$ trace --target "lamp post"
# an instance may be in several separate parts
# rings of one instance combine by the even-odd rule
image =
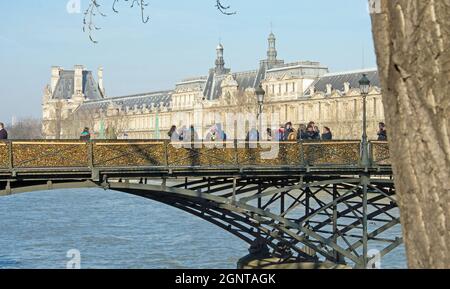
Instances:
[[[362,146],[362,151],[361,164],[365,167],[367,168],[370,164],[368,149],[367,127],[367,116],[366,99],[369,92],[370,86],[370,81],[367,76],[367,74],[363,74],[363,75],[359,82],[361,94],[363,99],[363,125]]]
[[[363,99],[363,127],[362,144],[362,148],[361,165],[367,170],[370,165],[370,162],[368,150],[367,127],[367,120],[366,99],[370,89],[370,81],[367,76],[367,74],[363,74],[363,75],[359,82],[361,94]],[[368,174],[361,174],[361,183],[363,187],[362,203],[363,217],[362,223],[363,229],[363,241],[362,248],[363,246],[362,264],[359,265],[364,268],[367,267],[368,261],[368,242],[369,238],[368,233],[368,185],[370,182]]]
[[[261,83],[255,91],[255,93],[257,97],[258,107],[259,107],[258,112],[257,119],[258,117],[258,127],[259,125],[258,132],[258,140],[261,140],[262,136],[262,116],[263,110],[264,98],[266,93],[262,87],[262,85]]]

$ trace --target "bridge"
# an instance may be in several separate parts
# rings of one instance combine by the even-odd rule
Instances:
[[[43,141],[12,141],[0,142],[0,196],[36,191],[72,188],[100,188],[128,193],[160,202],[187,212],[218,226],[247,242],[252,254],[281,262],[303,262],[347,264],[353,267],[364,268],[402,244],[402,238],[392,233],[399,232],[400,222],[387,142],[372,142],[368,144],[369,162],[362,162],[362,143],[358,141],[304,142],[256,142],[234,141],[219,143],[204,142],[178,143],[163,140],[133,141],[101,140],[86,142],[69,140]],[[370,257],[370,248],[378,248],[378,255]]]

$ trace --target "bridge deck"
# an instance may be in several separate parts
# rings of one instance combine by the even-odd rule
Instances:
[[[100,172],[109,176],[143,175],[147,176],[176,175],[234,175],[238,174],[255,175],[296,175],[312,172],[327,174],[340,173],[356,173],[366,170],[381,173],[391,173],[387,142],[370,142],[371,167],[363,168],[360,164],[361,141],[295,142],[255,142],[235,141],[220,143],[203,142],[187,143],[175,143],[163,140],[135,141],[107,141],[103,140],[86,142],[69,140],[59,140],[57,141],[14,141],[0,142],[0,179],[20,176],[29,178],[38,177],[78,177],[83,178]]]

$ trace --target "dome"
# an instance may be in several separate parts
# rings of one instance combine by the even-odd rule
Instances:
[[[219,50],[223,50],[224,49],[223,45],[219,43],[219,44],[216,49]]]

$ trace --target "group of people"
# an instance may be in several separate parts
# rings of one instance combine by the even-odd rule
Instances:
[[[333,136],[330,128],[325,126],[321,135],[319,128],[315,123],[312,121],[306,125],[302,123],[297,130],[293,127],[292,122],[288,122],[284,125],[280,126],[280,128],[274,132],[269,127],[267,130],[268,140],[289,141],[319,140],[332,140]]]
[[[293,127],[292,122],[288,122],[284,125],[281,125],[279,129],[273,131],[271,128],[267,128],[267,140],[272,141],[276,140],[281,141],[297,141],[320,140],[333,140],[333,135],[329,127],[324,126],[321,134],[318,126],[312,121],[307,124],[301,124],[297,130]],[[184,126],[178,130],[174,124],[168,132],[169,138],[174,141],[198,141],[199,137],[193,125],[188,128]],[[207,141],[227,141],[227,135],[223,130],[221,124],[216,124],[211,127],[208,132],[205,139]],[[256,128],[252,128],[247,134],[246,141],[256,141],[260,140],[260,133]],[[387,132],[385,124],[383,122],[379,123],[378,138],[379,141],[387,141]],[[87,141],[91,139],[89,128],[85,127],[80,136],[80,140]],[[2,122],[0,124],[0,139],[7,139],[7,133]]]
[[[173,141],[192,141],[190,142],[198,141],[199,139],[198,135],[195,129],[192,125],[188,128],[184,126],[178,130],[174,124],[169,131],[168,134],[169,138]]]
[[[321,134],[318,128],[313,121],[306,125],[301,125],[298,130],[298,131],[294,129],[292,123],[288,122],[277,130],[267,129],[267,134],[264,138],[269,141],[275,141],[273,140],[284,141],[318,140],[332,140],[332,134],[330,128],[324,127],[323,133]],[[194,141],[199,140],[198,135],[193,126],[188,129],[184,126],[179,130],[174,124],[168,132],[169,139],[177,141]],[[220,124],[214,124],[208,131],[206,135],[205,141],[227,141],[227,135]],[[246,135],[246,141],[256,141],[260,140],[260,132],[255,128],[251,128]]]

